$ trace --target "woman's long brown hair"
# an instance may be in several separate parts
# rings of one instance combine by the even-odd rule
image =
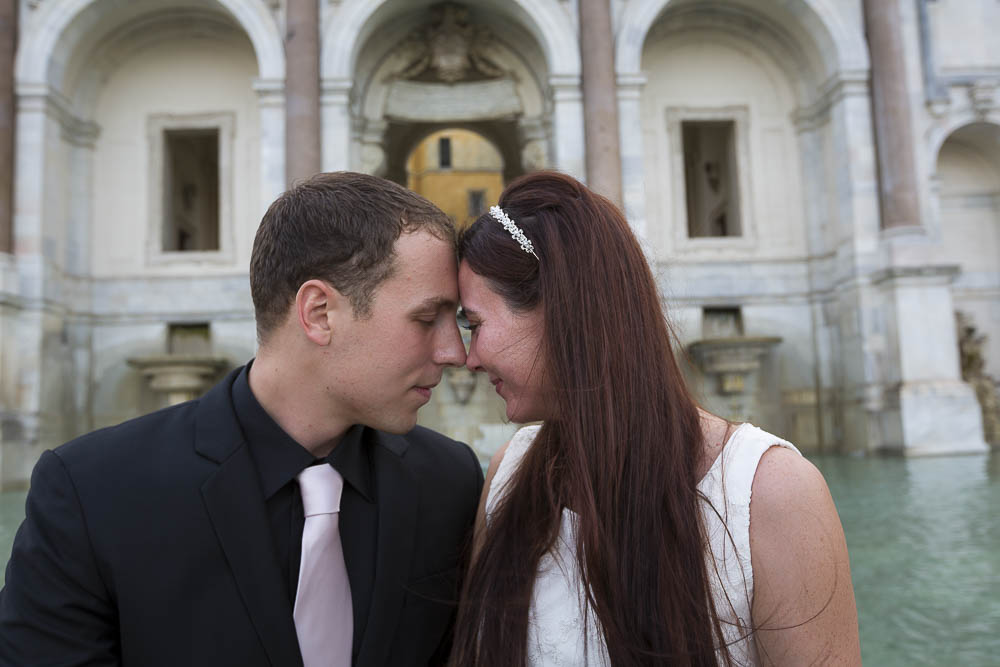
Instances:
[[[452,660],[455,666],[506,667],[525,665],[529,608],[539,560],[555,543],[563,507],[578,514],[577,554],[585,587],[614,666],[718,665],[717,648],[728,662],[720,624],[711,599],[696,485],[703,440],[697,407],[684,382],[672,350],[672,334],[663,313],[656,285],[640,246],[619,209],[572,178],[556,172],[536,172],[512,182],[500,197],[500,205],[532,242],[539,259],[523,251],[499,223],[485,213],[460,237],[459,254],[515,310],[543,309],[544,331],[538,370],[546,377],[548,417],[512,479],[504,501],[490,520],[463,587]]]

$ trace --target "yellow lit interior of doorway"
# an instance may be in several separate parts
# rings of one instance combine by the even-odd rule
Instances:
[[[503,160],[499,151],[487,140],[475,132],[456,128],[435,131],[418,144],[407,160],[407,186],[436,204],[453,220],[458,228],[465,227],[497,201],[503,188]]]

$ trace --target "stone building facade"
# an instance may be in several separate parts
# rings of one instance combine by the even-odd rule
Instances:
[[[703,403],[729,417],[750,418],[811,450],[919,454],[985,450],[977,394],[961,379],[954,313],[962,311],[983,335],[985,371],[1000,378],[1000,54],[1000,2],[987,0],[470,0],[448,5],[419,0],[1,0],[0,19],[0,485],[22,486],[42,449],[196,392],[219,373],[252,357],[256,346],[246,270],[254,232],[265,206],[293,180],[316,170],[361,170],[406,183],[406,160],[424,138],[449,127],[477,133],[497,148],[505,180],[542,166],[565,170],[620,202],[647,249]],[[423,419],[490,452],[511,430],[485,388],[458,371],[450,375]]]

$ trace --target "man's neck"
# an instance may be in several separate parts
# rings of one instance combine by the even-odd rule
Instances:
[[[260,354],[249,369],[248,380],[251,392],[264,410],[285,432],[317,458],[324,458],[336,447],[352,424],[338,418],[315,389],[316,385],[310,382],[305,369],[299,369],[287,363],[279,363],[266,354]]]

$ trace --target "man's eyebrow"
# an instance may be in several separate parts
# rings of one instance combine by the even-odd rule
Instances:
[[[440,296],[435,297],[429,297],[413,308],[411,312],[435,312],[441,309],[447,308],[453,310],[457,309],[458,305],[454,300]]]

